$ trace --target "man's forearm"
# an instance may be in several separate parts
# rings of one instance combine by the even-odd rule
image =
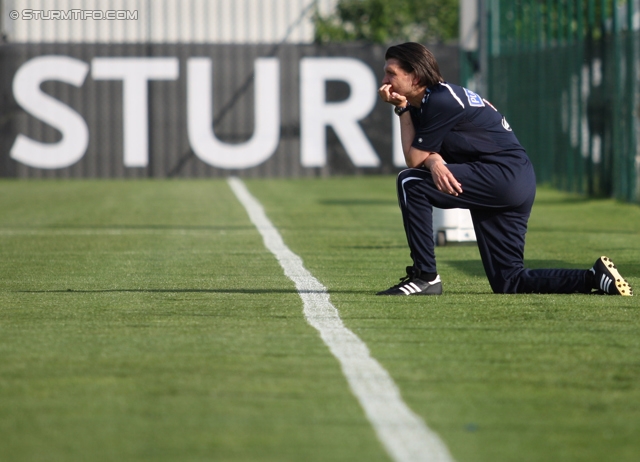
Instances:
[[[408,159],[409,152],[415,136],[415,129],[412,122],[410,114],[407,112],[400,116],[401,134],[401,138],[402,148],[405,159],[409,165]]]
[[[444,161],[440,154],[433,152],[425,159],[424,166],[424,167],[430,170],[431,170],[434,164],[437,163],[444,163]]]

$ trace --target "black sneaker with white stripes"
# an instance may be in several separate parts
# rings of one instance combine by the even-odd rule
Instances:
[[[632,296],[633,292],[632,289],[626,280],[621,276],[613,262],[607,256],[601,256],[594,264],[590,270],[594,276],[594,288],[605,294],[613,295]]]
[[[386,290],[377,293],[377,295],[438,295],[442,294],[442,283],[438,274],[432,281],[426,281],[422,279],[420,271],[413,267],[406,267],[407,275],[400,279],[400,283]]]

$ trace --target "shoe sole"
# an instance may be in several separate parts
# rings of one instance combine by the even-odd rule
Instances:
[[[619,295],[624,296],[633,296],[633,291],[631,287],[627,281],[621,276],[612,260],[606,256],[602,256],[600,259],[607,269],[615,282],[615,287]]]

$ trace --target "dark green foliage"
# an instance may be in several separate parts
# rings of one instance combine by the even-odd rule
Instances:
[[[335,13],[325,17],[316,12],[314,17],[316,42],[321,43],[356,41],[363,41],[383,44],[399,41],[415,41],[425,43],[444,42],[456,39],[458,35],[458,0],[339,0]]]

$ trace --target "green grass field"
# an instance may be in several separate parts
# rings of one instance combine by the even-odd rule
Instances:
[[[225,181],[0,181],[0,461],[389,461],[332,355],[302,314],[302,301]],[[301,256],[307,269],[326,286],[346,326],[358,335],[396,382],[406,403],[442,438],[457,461],[640,461],[640,308],[639,298],[586,295],[492,295],[474,245],[445,246],[436,250],[445,292],[441,297],[374,297],[375,292],[397,282],[409,260],[391,176],[308,180],[249,180],[245,182],[293,252]],[[609,255],[637,292],[640,287],[640,207],[608,200],[587,200],[541,187],[530,223],[526,255],[527,266],[588,268],[601,255]]]

